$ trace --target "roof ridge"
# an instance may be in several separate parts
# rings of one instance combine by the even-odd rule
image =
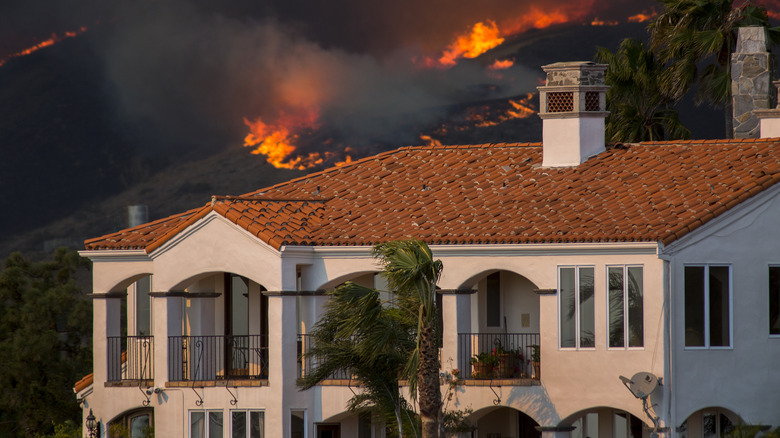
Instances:
[[[211,204],[214,205],[215,201],[221,200],[232,201],[270,202],[326,202],[334,198],[333,197],[307,198],[282,198],[266,197],[239,195],[240,196],[222,195],[212,195],[212,199]]]

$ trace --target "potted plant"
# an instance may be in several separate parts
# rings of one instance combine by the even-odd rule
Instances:
[[[534,371],[534,375],[536,379],[540,380],[540,345],[532,345],[532,364]]]
[[[510,378],[519,370],[519,366],[522,362],[523,356],[518,350],[506,349],[498,338],[494,342],[494,348],[493,352],[497,359],[497,366],[496,373],[498,378]]]
[[[490,352],[483,352],[473,356],[470,360],[473,368],[472,377],[475,378],[488,378],[492,377],[493,369],[498,362],[498,358]]]

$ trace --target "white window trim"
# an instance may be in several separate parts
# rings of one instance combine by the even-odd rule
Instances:
[[[309,438],[308,413],[307,409],[303,408],[289,408],[288,422],[292,417],[292,412],[303,412],[304,434],[304,438]],[[291,438],[292,433],[290,428],[287,432],[286,437]]]
[[[228,415],[227,420],[223,409],[219,408],[214,409],[189,409],[185,420],[186,422],[186,433],[188,438],[192,436],[192,423],[191,416],[193,412],[204,413],[204,432],[206,437],[210,436],[209,435],[209,412],[221,412],[223,415],[223,436],[226,429],[225,422],[230,420]]]
[[[683,281],[683,337],[682,341],[684,350],[733,350],[734,339],[733,334],[734,325],[733,322],[733,310],[734,306],[733,297],[733,269],[731,264],[725,263],[684,263],[682,275]],[[710,346],[710,302],[709,295],[710,291],[709,272],[710,267],[728,267],[729,285],[729,346]],[[705,295],[704,300],[704,346],[685,346],[685,270],[688,267],[702,267],[705,269],[704,276],[704,291]]]
[[[780,264],[776,263],[769,263],[766,270],[767,278],[767,295],[766,297],[767,309],[770,309],[770,293],[769,274],[769,269],[773,267],[780,268]],[[780,339],[780,334],[776,334],[768,333],[768,337],[771,339]],[[769,332],[771,322],[768,318],[766,326]],[[766,317],[769,318],[769,316],[767,313]]]
[[[641,264],[627,264],[625,265],[616,264],[605,266],[605,312],[606,318],[605,322],[606,344],[607,349],[616,351],[631,350],[640,351],[645,350],[645,327],[646,329],[644,314],[645,307],[644,266]],[[635,268],[637,267],[642,268],[642,287],[643,309],[643,316],[642,347],[629,347],[628,337],[629,329],[627,290],[627,284],[625,280],[628,275],[628,268]],[[624,347],[610,347],[609,336],[610,336],[609,317],[609,312],[610,308],[609,301],[609,268],[622,268],[624,281],[623,286],[623,309],[624,319],[623,323],[624,339]]]
[[[264,417],[264,427],[262,433],[264,437],[266,436],[265,425],[265,408],[248,408],[244,409],[230,409],[228,415],[228,419],[230,426],[228,431],[229,437],[233,437],[233,422],[232,420],[234,412],[242,412],[246,414],[246,426],[247,438],[250,434],[251,422],[251,413],[256,412],[262,412]]]
[[[558,349],[565,351],[592,351],[596,350],[596,342],[598,336],[594,333],[594,347],[580,347],[581,338],[580,315],[580,301],[579,297],[580,289],[580,278],[579,271],[583,268],[589,268],[593,269],[594,277],[594,332],[596,326],[595,321],[595,305],[596,293],[595,282],[596,278],[595,276],[596,270],[595,265],[559,265],[557,268],[557,283],[558,287],[557,294],[557,306],[556,310],[557,318],[558,342]],[[575,272],[575,347],[561,347],[561,304],[560,299],[561,269],[574,268]]]

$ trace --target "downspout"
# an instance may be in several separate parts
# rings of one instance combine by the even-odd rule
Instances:
[[[659,246],[659,256],[663,261],[663,276],[664,298],[666,302],[665,308],[666,328],[664,335],[664,352],[665,362],[664,385],[667,389],[664,392],[664,404],[666,408],[666,418],[669,423],[665,425],[668,429],[667,437],[672,437],[676,436],[676,422],[674,405],[676,397],[673,396],[674,391],[673,360],[674,349],[673,342],[673,319],[672,286],[671,259],[668,255],[663,254],[663,245]]]

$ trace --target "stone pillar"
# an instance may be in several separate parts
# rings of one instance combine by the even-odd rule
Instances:
[[[770,82],[772,78],[772,61],[768,51],[766,31],[764,27],[757,26],[739,27],[736,51],[732,54],[731,63],[733,117],[733,132],[734,138],[758,138],[760,134],[759,120],[753,112],[757,109],[769,109],[772,96]]]

